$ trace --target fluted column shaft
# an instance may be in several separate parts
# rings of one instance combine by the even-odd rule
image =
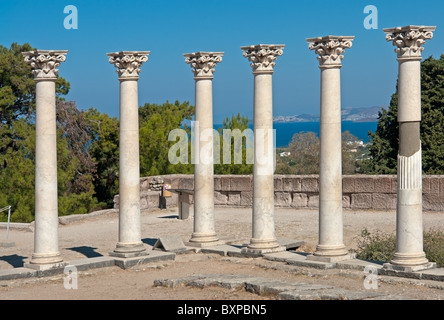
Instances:
[[[55,92],[58,69],[56,69],[66,58],[67,51],[43,50],[24,52],[25,62],[31,65],[36,83],[36,126],[35,183],[35,219],[34,242],[34,252],[30,261],[24,266],[37,269],[52,268],[63,265],[63,259],[59,251],[58,242],[58,202],[57,157],[56,100]]]
[[[341,118],[341,89],[340,70],[342,66],[343,52],[352,46],[353,37],[347,36],[328,36],[308,39],[310,50],[314,50],[318,54],[319,66],[321,73],[320,140],[319,207],[319,242],[313,255],[307,259],[332,261],[349,258],[348,252],[343,242],[342,182],[342,141]]]
[[[384,29],[387,41],[393,42],[398,59],[398,115],[399,131],[397,204],[396,225],[396,251],[390,264],[386,264],[385,267],[406,270],[417,270],[429,268],[435,266],[426,259],[423,249],[422,189],[422,157],[420,131],[421,111],[421,53],[425,49],[421,47],[427,39],[432,38],[435,27],[412,26]]]
[[[222,61],[223,52],[199,52],[195,53],[184,54],[185,62],[191,66],[195,81],[195,130],[197,135],[194,142],[195,146],[193,150],[195,151],[194,158],[195,162],[194,171],[194,229],[189,241],[189,245],[196,246],[204,246],[213,245],[219,240],[215,231],[214,200],[214,169],[213,146],[213,114],[212,83],[216,64]]]
[[[283,54],[284,45],[260,45],[241,47],[244,57],[248,58],[251,63],[254,77],[254,116],[253,120],[254,130],[254,153],[253,176],[253,203],[252,226],[252,237],[248,246],[242,250],[245,253],[259,254],[271,252],[284,251],[284,247],[280,246],[275,236],[274,203],[274,182],[275,160],[275,137],[273,127],[273,106],[272,83],[272,76],[277,58]]]
[[[115,249],[109,254],[115,256],[124,257],[124,258],[148,254],[141,240],[140,203],[139,127],[138,110],[138,82],[141,65],[148,60],[149,51],[123,51],[108,54],[110,63],[115,65],[119,76],[120,86],[120,98],[119,161],[119,238]]]

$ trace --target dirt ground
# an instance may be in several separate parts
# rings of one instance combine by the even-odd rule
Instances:
[[[243,274],[251,276],[258,276],[295,282],[326,284],[337,287],[354,290],[369,290],[364,288],[365,275],[362,271],[333,269],[323,270],[312,268],[293,266],[260,258],[223,257],[219,255],[196,253],[177,254],[174,261],[163,261],[135,266],[128,269],[122,269],[117,266],[79,271],[77,279],[77,289],[64,289],[65,275],[46,277],[0,281],[0,300],[276,300],[276,296],[261,296],[241,290],[232,290],[216,287],[195,288],[187,287],[167,288],[154,286],[154,281],[160,279],[172,279],[199,274]],[[118,236],[118,215],[114,210],[107,213],[59,226],[59,247],[64,260],[68,261],[108,255],[115,247]],[[303,241],[306,243],[297,251],[306,252],[314,252],[318,238],[318,210],[284,209],[277,208],[275,212],[275,223],[276,237]],[[177,218],[177,207],[141,213],[142,231],[142,240],[149,251],[156,240],[163,235],[180,235],[184,242],[188,241],[193,229],[193,219],[181,220]],[[350,249],[355,248],[363,227],[372,232],[395,232],[396,215],[395,211],[385,212],[344,210],[344,244]],[[444,300],[444,282],[430,281],[383,276],[379,276],[377,291],[419,300]],[[221,240],[248,244],[251,234],[251,208],[216,208],[215,215],[216,232]],[[9,239],[15,242],[15,246],[10,248],[0,248],[0,269],[10,269],[20,267],[31,257],[33,250],[33,231],[10,229]],[[444,230],[444,213],[436,212],[424,212],[424,230],[432,228]],[[0,237],[5,237],[5,230],[0,228]]]

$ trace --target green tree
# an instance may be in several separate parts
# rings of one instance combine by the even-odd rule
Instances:
[[[440,59],[428,58],[421,63],[421,80],[422,100],[421,98],[422,118],[420,128],[421,132],[422,152],[422,165],[424,174],[444,174],[444,55],[441,55]],[[397,158],[399,143],[399,125],[397,121],[398,107],[398,94],[397,90],[392,96],[388,110],[384,109],[379,113],[377,129],[374,133],[369,133],[370,139],[369,151],[370,153],[370,159],[364,162],[362,167],[365,173],[378,174],[395,174],[397,171]]]
[[[189,155],[188,159],[188,163],[180,163],[174,164],[169,161],[168,155],[170,148],[178,141],[168,141],[170,131],[177,129],[184,129],[189,138],[190,134],[190,127],[186,124],[186,120],[191,120],[194,114],[194,106],[191,106],[189,102],[182,102],[176,101],[173,104],[167,101],[160,105],[147,103],[143,106],[139,108],[140,132],[139,138],[140,140],[140,172],[141,176],[145,176],[180,173],[194,173],[194,168]],[[190,156],[190,145],[191,141],[188,138],[188,153]]]
[[[217,161],[215,161],[214,170],[214,174],[252,174],[253,170],[253,141],[252,132],[249,128],[249,121],[248,117],[242,116],[238,113],[230,118],[228,117],[224,119],[221,128],[218,128],[218,134],[214,142],[214,148]],[[224,161],[224,152],[226,158],[230,157],[230,161]]]
[[[320,138],[313,132],[300,132],[293,135],[292,139],[287,148],[282,148],[278,151],[285,153],[281,156],[278,154],[276,169],[276,174],[294,174],[298,175],[319,174],[320,164]],[[357,170],[357,164],[358,152],[360,144],[360,140],[348,131],[342,132],[342,174],[355,174]]]
[[[31,66],[25,63],[22,52],[37,50],[27,43],[21,45],[13,42],[9,49],[0,45],[0,123],[10,125],[12,121],[20,118],[31,119],[35,114],[35,83],[33,75],[31,71]],[[68,94],[70,87],[70,83],[60,76],[56,81],[56,94],[59,99],[63,99],[63,96]]]
[[[105,202],[107,207],[112,207],[114,195],[119,193],[118,189],[119,185],[118,181],[119,175],[119,120],[115,117],[110,117],[106,114],[100,113],[96,108],[90,108],[85,113],[85,118],[87,119],[89,130],[90,143],[88,147],[89,154],[95,165],[95,179],[93,180],[96,196],[99,202]]]
[[[0,45],[0,196],[0,207],[11,205],[12,209],[11,221],[28,222],[33,221],[34,215],[35,145],[35,83],[30,66],[24,62],[22,52],[36,50],[28,44],[20,45],[14,42],[9,49]],[[87,161],[87,149],[88,140],[82,118],[74,103],[65,102],[63,96],[69,93],[70,85],[64,78],[58,77],[56,81],[57,141],[58,179],[59,215],[78,213],[85,213],[91,211],[99,205],[95,197],[92,182],[94,167],[91,161]],[[4,213],[0,219],[5,220]]]

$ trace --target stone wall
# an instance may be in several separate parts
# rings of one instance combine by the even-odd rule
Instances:
[[[344,175],[343,180],[343,207],[353,209],[395,210],[397,197],[397,175]],[[275,207],[317,208],[319,204],[319,175],[275,175],[274,181],[275,191]],[[247,207],[252,205],[253,194],[252,189],[252,175],[215,175],[214,183],[215,191],[215,206],[240,206]],[[159,208],[160,186],[166,183],[177,189],[194,189],[194,175],[167,175],[141,178],[141,209]],[[444,211],[444,176],[423,176],[423,211]],[[177,206],[177,194],[173,193],[167,199],[167,206]],[[118,195],[116,195],[114,208],[118,208]]]

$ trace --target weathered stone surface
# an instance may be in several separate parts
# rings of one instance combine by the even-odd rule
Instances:
[[[372,177],[366,177],[364,178],[356,179],[355,182],[355,188],[354,192],[359,193],[369,193],[374,192],[375,186],[375,179]]]
[[[305,176],[302,178],[301,185],[301,192],[319,192],[319,178],[316,176]]]
[[[308,206],[308,196],[304,193],[294,193],[293,192],[292,197],[291,207],[295,207],[297,208],[299,207],[304,208]]]
[[[232,176],[230,179],[230,191],[251,191],[252,189],[252,178],[249,176],[240,176],[233,178]]]
[[[358,194],[352,194],[351,199],[351,208],[354,209],[370,209],[372,205],[372,195],[367,193],[360,193]]]
[[[282,207],[286,207],[290,206],[292,202],[292,198],[290,193],[286,192],[275,192],[275,206]]]
[[[228,202],[228,194],[225,192],[221,192],[215,191],[214,194],[215,205],[226,205]]]
[[[240,205],[241,199],[241,193],[239,192],[235,192],[237,193],[229,193],[228,198],[227,206],[228,205],[232,206],[236,206]]]
[[[319,206],[319,195],[309,195],[308,198],[308,207],[311,208],[318,208]]]
[[[253,202],[253,192],[251,191],[242,191],[241,194],[241,200],[240,205],[243,206],[252,206]]]
[[[372,202],[371,207],[372,209],[376,209],[391,210],[396,209],[397,198],[397,194],[385,193],[374,193],[372,196]]]
[[[374,178],[374,188],[375,192],[380,193],[391,193],[392,187],[392,180],[394,180],[390,177],[379,175]]]

